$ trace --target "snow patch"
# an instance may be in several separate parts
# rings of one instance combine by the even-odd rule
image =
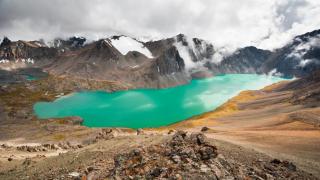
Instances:
[[[305,59],[301,60],[299,65],[297,66],[304,67],[308,64],[311,63],[312,63],[313,60],[311,59]]]
[[[30,58],[25,59],[23,58],[21,59],[16,59],[15,61],[11,61],[7,59],[2,59],[0,60],[0,64],[6,64],[13,63],[17,63],[21,62],[25,64],[34,64],[34,60]]]
[[[23,57],[22,59],[18,59],[14,62],[16,63],[20,62],[28,64],[34,64],[34,60],[30,58],[24,59]]]
[[[1,59],[0,62],[1,64],[5,64],[11,62],[9,60],[5,59]]]
[[[183,46],[182,42],[177,42],[175,45],[179,53],[180,57],[184,60],[185,68],[187,69],[191,69],[195,67],[196,65],[196,63],[192,61],[191,57],[189,53],[189,47],[187,46]]]
[[[181,58],[184,60],[185,68],[187,71],[191,72],[195,70],[204,69],[208,69],[204,67],[204,64],[208,61],[210,61],[210,59],[205,59],[203,56],[203,54],[205,54],[207,50],[208,43],[204,41],[201,41],[201,45],[200,46],[196,46],[195,41],[194,43],[193,39],[183,36],[183,40],[185,43],[186,41],[188,45],[187,46],[183,45],[183,42],[179,41],[178,43],[177,38],[174,45],[177,49]],[[194,54],[196,58],[197,59],[201,61],[194,62],[192,59],[192,54]]]
[[[139,52],[143,54],[149,58],[153,58],[152,53],[140,42],[129,37],[123,36],[122,36],[117,39],[111,39],[111,43],[115,48],[121,52],[121,54],[125,55],[129,52],[131,51],[135,51]]]
[[[278,72],[276,68],[272,70],[268,73],[268,76],[276,76],[281,77],[284,75],[282,73]]]
[[[109,39],[105,39],[104,41],[107,45],[111,46],[113,45],[109,42],[110,40]]]
[[[35,42],[33,43],[39,47],[44,47],[44,45],[38,42]]]
[[[7,59],[2,59],[0,60],[0,64],[7,64],[11,62],[13,63],[17,63],[21,62],[27,64],[34,64],[34,60],[30,58],[25,59],[23,58],[21,59],[16,59],[15,61],[11,61]]]
[[[0,62],[0,69],[8,71],[12,71],[20,68],[25,68],[27,66],[26,63],[18,62],[18,63],[7,60],[0,60],[1,64]]]

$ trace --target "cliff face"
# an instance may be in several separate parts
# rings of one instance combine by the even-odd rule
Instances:
[[[208,68],[210,69],[217,74],[218,73],[263,73],[260,68],[265,62],[268,57],[273,53],[271,52],[266,50],[262,50],[255,47],[246,47],[236,51],[236,52],[231,55],[226,57],[219,63],[207,63]]]
[[[57,53],[57,49],[53,48],[46,47],[38,41],[29,41],[31,42],[23,41],[19,41],[15,42],[9,42],[5,43],[3,42],[0,46],[0,60],[5,60],[3,59],[9,60],[28,59],[38,59],[36,60],[51,58],[56,57]]]

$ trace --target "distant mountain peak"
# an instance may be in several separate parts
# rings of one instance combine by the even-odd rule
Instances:
[[[296,36],[294,39],[295,40],[299,40],[306,41],[310,38],[313,37],[320,36],[320,29],[316,30],[313,31],[309,32],[308,32],[304,34]]]
[[[11,43],[11,40],[7,37],[5,36],[2,41],[0,45],[0,47],[7,46]]]
[[[153,56],[149,49],[141,42],[133,38],[126,36],[122,35],[120,36],[113,36],[110,38],[110,42],[114,48],[115,47],[122,55],[126,55],[128,52],[132,51],[136,51],[141,53],[142,54],[143,54],[149,58],[153,58]]]

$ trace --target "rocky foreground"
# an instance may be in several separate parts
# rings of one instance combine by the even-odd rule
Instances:
[[[193,133],[189,135],[185,132],[177,131],[170,140],[165,143],[144,148],[135,149],[128,153],[120,154],[115,157],[115,166],[108,177],[118,179],[153,179],[157,178],[180,179],[268,179],[291,178],[303,178],[304,176],[298,172],[295,165],[287,161],[282,161],[275,159],[270,162],[258,161],[251,166],[246,166],[240,162],[236,162],[229,159],[218,153],[217,147],[209,143],[204,135],[200,133]]]
[[[132,134],[128,135],[120,134],[110,130],[103,130],[91,144],[75,145],[62,144],[52,145],[44,145],[39,149],[26,147],[21,149],[17,148],[20,151],[27,151],[30,153],[48,151],[47,155],[52,151],[61,150],[65,150],[54,156],[38,155],[31,158],[19,159],[14,157],[8,158],[7,162],[1,162],[0,167],[0,179],[80,179],[84,180],[105,179],[317,179],[317,177],[302,171],[290,162],[269,157],[252,150],[233,145],[228,143],[207,138],[203,133],[193,133],[181,131],[177,131],[172,135],[173,130],[166,134],[146,134],[141,132],[137,135]]]

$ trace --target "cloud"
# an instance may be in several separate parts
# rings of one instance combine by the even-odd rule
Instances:
[[[270,36],[259,43],[258,42],[259,47],[267,49],[271,49],[283,46],[291,40],[294,36],[306,33],[320,28],[320,1],[316,0],[279,0],[275,2],[273,8],[275,13],[274,14],[273,23],[270,27]]]
[[[300,67],[304,67],[309,64],[314,63],[312,62],[317,63],[317,60],[313,59],[306,59],[305,56],[311,49],[318,47],[320,47],[320,37],[319,35],[314,37],[308,38],[308,41],[304,42],[300,39],[301,43],[297,46],[294,46],[293,48],[287,56],[286,58],[292,58],[299,61],[300,62],[298,66]],[[299,40],[298,38],[297,40]]]
[[[145,39],[169,37],[183,32],[190,37],[198,37],[210,41],[216,46],[220,47],[227,46],[233,48],[252,45],[270,49],[280,47],[294,36],[320,27],[320,4],[318,0],[244,0],[239,1],[229,0],[220,1],[216,0],[123,0],[67,0],[0,0],[0,36],[6,35],[15,40],[20,39],[28,40],[41,38],[50,39],[57,37],[66,37],[74,35],[81,35],[92,39],[96,39],[117,34],[124,34]]]
[[[302,8],[307,7],[308,4],[307,1],[303,0],[292,0],[290,1],[280,1],[278,2],[278,6],[276,6],[276,13],[278,20],[278,25],[284,30],[288,30],[292,28],[295,23],[301,23],[303,17],[299,16],[299,9]]]

